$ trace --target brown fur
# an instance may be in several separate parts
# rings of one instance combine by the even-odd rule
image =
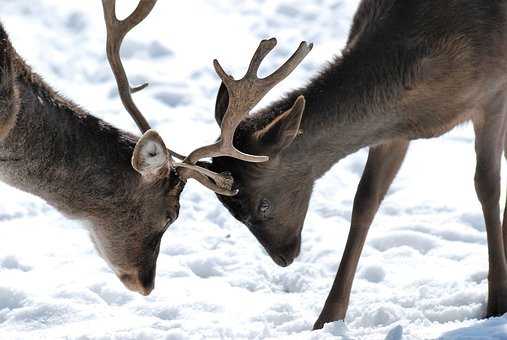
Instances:
[[[299,253],[301,232],[314,182],[339,160],[363,147],[370,147],[370,156],[355,199],[349,239],[338,274],[323,311],[314,327],[319,328],[326,322],[345,318],[355,269],[371,222],[404,157],[410,140],[437,137],[459,124],[472,120],[476,129],[478,162],[476,185],[479,199],[483,206],[487,229],[490,258],[490,288],[488,315],[496,315],[507,312],[507,269],[498,208],[499,188],[499,154],[504,145],[507,83],[507,2],[498,0],[412,0],[363,0],[354,19],[348,42],[341,57],[337,59],[305,87],[292,93],[258,113],[242,125],[236,135],[236,147],[257,154],[270,153],[270,161],[263,164],[250,164],[227,158],[214,158],[214,171],[231,171],[240,192],[236,198],[218,196],[233,215],[247,225],[277,263],[288,266]],[[291,144],[273,153],[256,136],[292,104],[299,95],[305,95],[306,105],[300,127],[301,132]],[[222,89],[219,94],[216,117],[218,122],[227,105],[227,92]]]
[[[0,160],[0,179],[17,188],[41,197],[69,217],[85,221],[89,227],[91,238],[100,254],[128,288],[147,295],[153,289],[157,256],[161,238],[168,225],[177,218],[179,210],[178,200],[183,184],[175,175],[147,183],[131,166],[131,157],[138,137],[117,129],[88,113],[50,88],[21,58],[12,47],[3,29],[0,25]]]

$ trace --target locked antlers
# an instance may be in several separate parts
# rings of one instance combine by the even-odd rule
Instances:
[[[303,41],[293,55],[278,69],[270,75],[264,78],[258,78],[257,73],[262,62],[268,54],[276,45],[276,39],[263,40],[257,49],[243,78],[236,80],[225,72],[218,61],[214,59],[214,69],[227,89],[229,96],[229,103],[221,124],[221,133],[219,139],[215,143],[196,149],[185,158],[166,148],[161,138],[155,131],[151,130],[149,124],[133,101],[131,94],[143,89],[149,84],[145,84],[132,88],[129,83],[120,58],[120,50],[121,44],[126,34],[149,15],[157,0],[141,0],[132,14],[123,20],[118,20],[115,13],[115,0],[102,0],[107,31],[107,56],[115,77],[122,102],[144,135],[139,141],[135,149],[132,164],[137,171],[147,177],[168,176],[171,168],[178,169],[178,173],[181,179],[185,181],[191,177],[218,194],[231,196],[238,193],[232,189],[233,179],[225,174],[219,174],[199,166],[197,162],[204,158],[226,156],[249,162],[264,162],[268,160],[268,156],[258,156],[246,154],[236,149],[233,144],[234,134],[241,121],[248,117],[250,112],[272,88],[288,76],[301,62],[311,50],[313,45]],[[177,163],[173,161],[171,155],[184,161]]]

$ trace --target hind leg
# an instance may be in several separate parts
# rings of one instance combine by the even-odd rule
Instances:
[[[506,112],[503,98],[502,101],[494,103],[488,107],[484,114],[474,117],[473,121],[476,138],[476,153],[477,159],[475,179],[475,186],[478,198],[482,207],[487,233],[488,255],[489,260],[487,316],[497,316],[507,312],[507,266],[500,214],[499,200],[500,196],[500,171],[505,131],[505,121],[504,112]]]

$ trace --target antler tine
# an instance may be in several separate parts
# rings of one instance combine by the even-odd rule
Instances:
[[[234,181],[232,177],[228,175],[223,174],[219,174],[205,168],[195,165],[183,163],[178,163],[175,165],[180,168],[178,171],[180,178],[186,180],[192,178],[196,180],[206,187],[218,194],[226,196],[233,196],[237,194],[238,190],[233,190],[232,188]]]
[[[158,0],[140,0],[136,8],[128,17],[123,20],[118,20],[116,14],[116,0],[102,0],[107,32],[107,57],[116,80],[120,97],[124,106],[136,123],[139,128],[143,133],[149,130],[150,126],[134,102],[132,98],[131,94],[146,88],[147,83],[141,85],[133,88],[130,85],[120,57],[120,50],[122,42],[126,34],[146,18]]]
[[[252,58],[245,76],[241,80],[236,80],[225,72],[218,61],[214,59],[214,66],[217,73],[227,88],[229,95],[229,103],[225,114],[221,124],[221,133],[220,137],[216,143],[211,145],[202,147],[192,152],[185,161],[185,163],[194,164],[199,160],[206,157],[212,157],[227,156],[250,162],[264,162],[270,159],[266,156],[256,156],[243,153],[236,149],[233,145],[233,140],[235,131],[240,122],[247,117],[249,113],[266,94],[277,84],[287,77],[301,62],[311,50],[314,45],[302,42],[293,55],[278,69],[271,75],[261,79],[257,75],[258,70],[262,62],[268,54],[276,46],[277,42],[275,38],[270,39],[261,41]]]
[[[226,73],[218,61],[214,59],[214,68],[226,87],[229,95],[229,103],[221,123],[221,135],[216,143],[196,149],[181,163],[174,166],[185,168],[181,173],[183,179],[194,178],[217,193],[226,192],[228,196],[236,194],[231,187],[230,178],[221,174],[217,174],[194,165],[200,160],[207,157],[215,157],[226,156],[249,162],[265,162],[270,158],[266,156],[258,156],[242,153],[233,146],[234,133],[241,122],[267,93],[277,84],[287,77],[301,62],[314,46],[303,41],[293,55],[280,67],[270,75],[264,78],[258,78],[258,71],[262,62],[277,44],[276,38],[261,41],[251,60],[247,71],[242,79],[236,80],[230,75]]]
[[[260,80],[269,84],[273,84],[270,86],[274,86],[286,78],[289,74],[293,72],[296,67],[297,67],[313,48],[313,43],[301,42],[298,48],[290,58],[281,66],[274,72],[270,75]]]
[[[215,70],[217,74],[220,78],[224,84],[229,84],[229,86],[236,80],[230,75],[225,72],[220,64],[217,59],[214,59],[213,61],[213,65]]]
[[[258,70],[262,62],[269,53],[273,50],[277,43],[276,38],[272,38],[267,40],[262,40],[254,54],[251,61],[248,69],[244,77],[250,76],[254,78],[258,78],[257,77]]]

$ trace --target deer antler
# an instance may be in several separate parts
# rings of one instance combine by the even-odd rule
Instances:
[[[107,32],[107,57],[116,80],[121,100],[123,104],[138,126],[143,133],[150,129],[150,125],[137,107],[132,98],[131,94],[140,91],[148,86],[147,82],[141,85],[133,88],[130,85],[120,57],[120,48],[125,35],[149,15],[149,14],[158,0],[141,0],[135,10],[125,20],[118,20],[116,14],[116,0],[102,0]]]
[[[271,89],[289,75],[301,62],[311,50],[314,45],[302,42],[293,55],[278,69],[270,75],[264,78],[258,78],[258,71],[262,62],[268,54],[277,44],[276,38],[261,41],[250,63],[248,70],[242,79],[236,80],[225,72],[218,61],[214,59],[214,68],[228,90],[229,98],[228,106],[221,124],[221,135],[216,143],[196,149],[182,163],[176,164],[176,167],[184,167],[188,168],[204,158],[211,157],[227,156],[249,162],[264,162],[268,160],[268,156],[256,156],[243,153],[236,149],[233,144],[234,134],[240,122],[246,118],[250,112]],[[224,186],[230,185],[230,179],[216,173],[213,177],[197,168],[192,168],[196,170],[183,172],[184,177],[195,178],[195,171],[199,172],[213,179],[223,192]],[[235,194],[230,191],[229,195]],[[218,191],[213,187],[212,190]]]
[[[233,144],[234,133],[239,124],[268,92],[291,73],[312,49],[312,44],[302,42],[296,51],[280,68],[270,75],[264,78],[258,78],[257,73],[261,63],[267,55],[276,45],[276,38],[261,41],[250,63],[248,70],[242,79],[236,80],[226,73],[217,60],[214,60],[214,66],[217,73],[228,90],[229,98],[229,104],[221,124],[221,135],[216,143],[196,149],[187,157],[182,156],[168,149],[169,154],[184,161],[180,163],[174,163],[170,155],[166,163],[159,166],[179,168],[178,172],[181,179],[185,180],[192,178],[219,194],[232,196],[236,194],[237,190],[232,190],[233,180],[229,175],[216,173],[198,165],[198,161],[207,157],[227,156],[250,162],[264,162],[268,160],[268,156],[256,156],[243,153],[236,149]],[[135,10],[125,20],[118,20],[116,13],[116,0],[102,0],[107,31],[107,57],[116,80],[120,97],[124,106],[144,134],[150,130],[150,126],[133,100],[132,94],[146,88],[147,83],[131,88],[120,57],[120,48],[126,34],[147,17],[158,0],[140,0]],[[154,163],[158,166],[159,158]],[[140,165],[134,162],[134,167]]]
[[[250,162],[264,162],[270,159],[266,156],[259,156],[249,155],[241,152],[236,149],[233,144],[234,133],[240,122],[246,118],[250,112],[271,89],[289,75],[299,64],[311,50],[313,45],[303,41],[293,55],[278,69],[270,75],[264,78],[258,78],[258,70],[262,62],[270,51],[276,46],[277,42],[275,38],[267,40],[262,40],[253,57],[246,73],[242,79],[236,80],[226,73],[218,61],[214,59],[214,66],[215,70],[228,90],[229,96],[229,101],[227,109],[221,124],[221,135],[216,143],[196,149],[187,158],[183,163],[194,164],[199,160],[206,157],[212,157],[227,156]]]
[[[124,20],[118,20],[116,16],[116,0],[102,0],[107,33],[107,40],[106,47],[107,57],[116,80],[119,94],[124,107],[131,116],[142,133],[144,133],[151,129],[149,124],[133,100],[131,94],[138,92],[146,88],[150,84],[146,83],[133,87],[131,87],[120,57],[120,51],[121,45],[126,34],[146,18],[152,10],[158,0],[141,0],[135,10]],[[183,161],[185,157],[172,150],[168,149],[169,154]]]

